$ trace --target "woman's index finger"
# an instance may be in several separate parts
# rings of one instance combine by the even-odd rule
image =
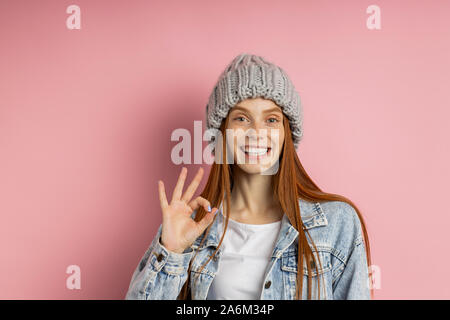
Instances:
[[[196,175],[193,180],[188,187],[185,192],[181,199],[184,201],[189,202],[193,196],[199,185],[203,176],[204,171],[202,167],[200,167]]]

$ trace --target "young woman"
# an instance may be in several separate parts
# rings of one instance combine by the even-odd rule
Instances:
[[[200,196],[193,198],[204,174],[201,169],[183,192],[188,170],[183,167],[169,203],[166,195],[163,181],[159,181],[159,196],[162,213],[162,222],[155,237],[133,274],[125,299],[370,299],[370,255],[368,234],[362,217],[356,206],[348,199],[339,195],[322,192],[306,173],[295,151],[303,134],[303,115],[299,96],[287,75],[282,69],[259,56],[243,53],[234,58],[221,75],[207,105],[207,128],[215,131],[210,146],[216,161],[212,164],[206,185]]]

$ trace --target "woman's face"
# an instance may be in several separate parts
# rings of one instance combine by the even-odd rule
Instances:
[[[261,98],[245,99],[230,109],[228,125],[226,129],[227,152],[233,152],[234,164],[238,165],[240,169],[248,173],[275,174],[278,169],[278,162],[284,140],[283,114],[281,108],[271,100]]]

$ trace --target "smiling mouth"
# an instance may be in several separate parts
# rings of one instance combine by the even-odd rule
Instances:
[[[260,159],[265,157],[266,156],[271,152],[272,148],[270,147],[257,147],[247,146],[243,146],[239,148],[243,151],[248,158]]]

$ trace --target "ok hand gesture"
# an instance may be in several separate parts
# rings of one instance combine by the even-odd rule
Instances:
[[[190,201],[199,185],[203,175],[203,168],[200,168],[193,180],[184,193],[182,194],[184,184],[187,174],[187,168],[183,167],[180,174],[176,185],[173,192],[170,204],[167,201],[164,184],[161,180],[158,182],[159,196],[162,213],[162,223],[161,244],[168,250],[178,253],[182,253],[186,248],[190,247],[197,237],[201,235],[214,219],[214,216],[218,209],[210,207],[210,202],[206,199],[200,196]],[[202,205],[207,212],[201,221],[197,222],[191,218],[191,213]]]

